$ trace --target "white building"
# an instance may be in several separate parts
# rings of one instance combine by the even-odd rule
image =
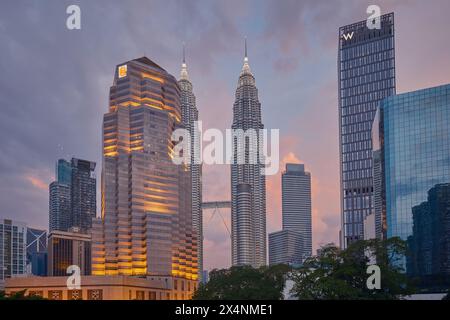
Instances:
[[[4,219],[0,219],[0,289],[4,288],[4,283],[6,279],[18,276],[25,275],[27,271],[26,265],[27,227],[25,223]]]

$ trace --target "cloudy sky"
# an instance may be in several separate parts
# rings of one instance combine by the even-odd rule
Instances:
[[[267,128],[279,128],[281,137],[280,156],[283,162],[303,162],[312,175],[313,187],[313,236],[314,248],[328,242],[337,242],[340,221],[339,204],[337,76],[337,35],[339,26],[366,19],[366,9],[369,4],[379,4],[383,13],[395,11],[396,40],[397,92],[403,92],[450,82],[449,0],[422,0],[373,1],[347,0],[253,0],[199,1],[189,0],[135,1],[91,0],[87,1],[37,0],[1,0],[0,7],[0,218],[10,218],[26,222],[33,227],[48,228],[48,185],[54,178],[55,159],[74,156],[96,161],[101,168],[101,118],[108,108],[108,91],[113,79],[115,65],[145,55],[178,77],[181,61],[182,43],[186,41],[188,66],[204,128],[226,128],[231,125],[234,94],[243,57],[243,39],[247,36],[250,63],[259,91],[264,123]],[[230,264],[230,238],[219,216],[211,217],[211,212],[205,212],[205,268],[226,267]],[[229,168],[225,166],[205,166],[204,171],[204,201],[229,199]],[[267,206],[268,233],[281,228],[280,174],[267,178],[268,201]],[[81,30],[71,31],[66,28],[66,6],[77,3],[81,8]],[[222,214],[229,225],[229,211],[221,210]]]

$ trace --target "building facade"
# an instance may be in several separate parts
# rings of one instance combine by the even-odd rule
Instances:
[[[73,227],[79,228],[85,233],[91,226],[92,220],[96,215],[96,178],[94,172],[96,164],[90,161],[73,158],[70,162],[63,159],[58,160],[56,168],[56,181],[52,182],[49,187],[49,227],[50,231],[57,230],[66,231]]]
[[[49,185],[49,231],[58,230],[68,230],[72,225],[72,215],[71,192],[71,176],[72,174],[70,162],[63,159],[57,161],[56,170],[56,180]]]
[[[52,300],[184,300],[191,299],[198,285],[197,281],[189,280],[182,278],[157,276],[141,277],[115,276],[81,276],[80,281],[80,287],[77,289],[67,287],[67,277],[37,277],[15,278],[8,279],[5,283],[5,291],[7,295],[11,295],[20,291],[26,290],[26,295],[31,296],[37,296]]]
[[[265,166],[260,160],[262,142],[258,134],[260,129],[264,128],[261,119],[261,105],[258,99],[258,91],[255,84],[255,79],[251,71],[248,61],[247,52],[245,52],[244,63],[239,77],[233,109],[233,118],[232,129],[235,134],[232,141],[233,155],[231,167],[231,211],[232,265],[250,265],[254,267],[266,265],[266,192],[265,177],[261,171]],[[256,133],[253,137],[251,132]]]
[[[67,231],[51,231],[48,238],[48,276],[68,276],[67,267],[74,265],[80,267],[80,275],[91,275],[91,236],[85,233],[81,233],[79,229],[72,228]]]
[[[285,229],[287,230],[283,230],[269,234],[269,265],[286,264],[294,266],[298,266],[302,264],[305,258],[304,253],[305,252],[304,245],[304,238],[302,233],[296,230]]]
[[[96,166],[95,162],[73,158],[72,157],[71,164],[72,168],[71,191],[72,219],[71,227],[79,228],[83,232],[87,232],[87,230],[91,228],[92,223],[92,219],[96,217],[96,179],[94,171]]]
[[[26,250],[27,256],[27,263],[28,273],[39,276],[43,276],[47,275],[47,231],[33,228],[27,228],[27,246]]]
[[[413,222],[413,231],[412,235],[408,237],[408,245],[411,253],[407,260],[409,274],[420,277],[433,278],[440,280],[444,278],[450,279],[450,183],[445,184],[438,184],[428,191],[428,200],[412,208]],[[450,282],[447,279],[447,286]]]
[[[196,98],[193,92],[193,86],[189,78],[184,49],[183,52],[183,60],[179,83],[180,90],[181,112],[182,123],[188,131],[190,135],[190,164],[187,166],[191,174],[191,185],[192,195],[191,199],[192,213],[192,225],[198,244],[198,260],[199,280],[202,276],[203,264],[203,233],[202,198],[202,166],[198,160],[200,157],[200,134],[199,129],[196,123],[198,120],[198,110],[196,106]]]
[[[421,211],[419,206],[428,200],[428,191],[438,184],[450,183],[450,85],[440,86],[397,95],[383,99],[374,124],[374,132],[377,128],[378,135],[374,133],[374,144],[383,156],[381,160],[383,169],[382,178],[376,178],[384,181],[384,187],[380,195],[385,204],[378,216],[386,215],[380,220],[386,220],[386,238],[399,237],[406,241],[413,233],[414,220],[413,211]]]
[[[305,259],[312,255],[312,219],[311,196],[311,177],[310,173],[305,171],[304,164],[294,164],[288,163],[285,170],[282,174],[282,230],[269,234],[269,264],[278,264],[301,265]]]
[[[305,171],[304,164],[293,164],[287,163],[285,172],[282,175],[282,230],[294,230],[300,232],[303,238],[303,248],[302,257],[306,258],[312,255],[312,215],[311,192],[311,177],[310,173]]]
[[[27,227],[25,223],[5,219],[1,219],[0,222],[0,288],[3,288],[5,280],[8,278],[24,275],[26,274],[26,268],[27,258],[26,254],[27,236]]]
[[[194,280],[198,280],[198,266],[197,239],[192,226],[191,185],[190,172],[186,166],[176,165],[172,162],[174,142],[171,140],[172,132],[181,126],[180,90],[176,79],[146,56],[117,65],[113,84],[110,90],[109,112],[104,115],[103,124],[102,210],[101,218],[94,220],[92,231],[92,275],[132,275],[136,276],[157,275],[167,275]]]
[[[395,59],[394,14],[390,13],[381,16],[381,29],[367,29],[366,20],[339,28],[338,76],[339,80],[339,111],[340,145],[341,209],[341,247],[346,248],[350,243],[364,238],[363,222],[365,217],[374,212],[371,132],[372,125],[379,102],[384,98],[395,94]]]

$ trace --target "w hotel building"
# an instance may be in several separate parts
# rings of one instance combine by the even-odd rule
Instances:
[[[92,242],[92,275],[163,276],[186,279],[195,283],[198,278],[198,264],[197,239],[192,227],[190,171],[184,165],[175,165],[172,161],[174,143],[170,139],[174,130],[182,126],[180,104],[180,90],[175,78],[147,57],[142,57],[117,66],[113,84],[110,90],[109,112],[104,115],[103,126],[103,161],[101,188],[102,216],[93,221]]]
[[[394,13],[380,16],[380,29],[368,29],[366,20],[339,28],[339,54],[338,61],[339,95],[340,151],[341,199],[341,247],[346,248],[351,242],[364,239],[364,230],[363,226],[364,218],[374,212],[372,151],[371,130],[376,111],[380,101],[384,98],[395,94],[395,68]]]

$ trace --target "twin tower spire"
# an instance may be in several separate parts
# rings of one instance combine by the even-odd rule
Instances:
[[[182,57],[183,57],[180,75],[180,79],[189,81],[189,78],[185,56],[185,45],[183,42],[183,53]],[[245,38],[245,44],[244,61],[243,66],[241,72],[241,76],[245,74],[252,74],[251,71],[248,61],[247,42],[247,38]]]

